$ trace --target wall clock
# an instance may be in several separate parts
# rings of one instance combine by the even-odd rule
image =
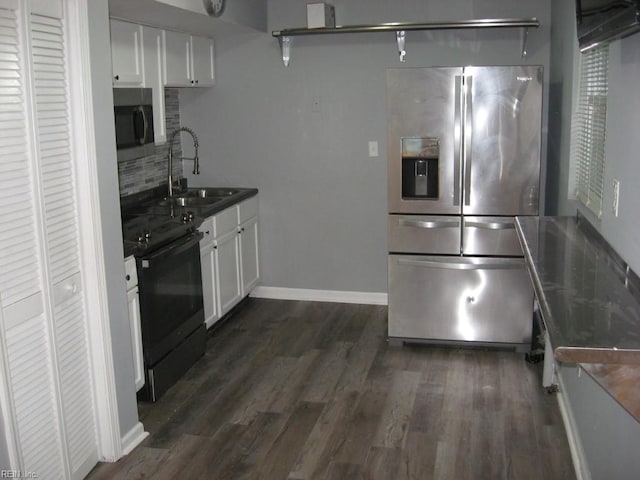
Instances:
[[[207,12],[209,16],[217,17],[221,16],[225,8],[226,0],[203,0],[204,7]]]

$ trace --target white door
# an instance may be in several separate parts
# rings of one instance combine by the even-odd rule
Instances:
[[[190,35],[179,32],[163,31],[164,63],[163,61],[164,77],[164,85],[177,87],[182,86],[192,86],[192,77],[190,57]]]
[[[142,26],[132,23],[112,19],[110,23],[113,82],[114,86],[133,87],[142,87],[144,82],[143,67],[143,45]]]
[[[228,312],[242,297],[240,278],[239,259],[239,245],[238,234],[235,230],[216,239],[216,244],[215,248],[219,298],[219,314],[221,316]]]
[[[46,12],[29,12],[30,1],[0,0],[0,21],[3,25],[0,46],[4,59],[0,64],[0,97],[4,98],[0,112],[0,144],[3,154],[0,160],[0,241],[0,299],[2,310],[3,363],[7,375],[2,386],[2,394],[12,408],[10,429],[13,465],[23,472],[36,472],[40,478],[83,478],[98,461],[97,431],[88,344],[88,334],[79,249],[79,231],[70,135],[70,114],[65,42],[65,27],[61,1],[33,2]]]
[[[210,242],[203,246],[201,244],[201,263],[202,277],[203,299],[206,327],[209,328],[219,319],[216,292],[217,285],[216,274],[216,262],[214,246],[214,242]]]
[[[214,60],[214,40],[206,37],[191,36],[191,55],[193,79],[195,82],[194,86],[213,86],[215,83]]]
[[[241,249],[242,281],[242,296],[247,296],[257,284],[259,280],[258,234],[258,225],[257,216],[240,226],[241,233],[240,237]]]

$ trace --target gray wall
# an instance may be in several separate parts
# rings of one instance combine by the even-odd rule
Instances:
[[[478,64],[520,64],[521,33],[519,29],[413,32],[407,33],[407,63],[399,63],[394,33],[385,33],[293,38],[291,66],[284,68],[277,40],[266,33],[216,37],[217,86],[211,89],[182,89],[180,95],[182,124],[195,128],[201,139],[202,175],[190,179],[191,185],[226,185],[257,186],[260,190],[260,242],[263,285],[328,290],[387,292],[386,255],[386,173],[385,68]],[[427,21],[506,17],[539,17],[542,26],[529,32],[529,64],[549,65],[550,1],[453,0],[448,2],[413,0],[390,2],[382,0],[334,1],[338,25],[397,21]],[[269,30],[306,25],[306,3],[298,0],[274,0],[269,2]],[[380,157],[368,158],[368,144],[372,139],[379,142]],[[320,100],[320,112],[313,111],[314,100]]]
[[[550,73],[547,173],[546,196],[546,215],[568,215],[575,214],[576,208],[575,202],[569,200],[569,178],[570,130],[571,124],[572,102],[574,94],[573,77],[577,47],[577,39],[575,21],[575,0],[556,0],[551,3],[551,52]]]
[[[106,276],[105,280],[108,293],[108,309],[110,321],[120,429],[123,435],[138,424],[138,419],[129,324],[124,271],[122,237],[119,203],[119,195],[113,110],[112,75],[110,62],[104,60],[110,58],[110,44],[107,0],[88,0],[88,18],[90,35],[90,61],[93,95],[93,105],[98,173],[100,207]]]

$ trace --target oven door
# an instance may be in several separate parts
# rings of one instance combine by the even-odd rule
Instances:
[[[154,252],[145,255],[138,259],[138,268],[144,360],[147,366],[152,366],[180,343],[204,322],[204,315],[199,242],[202,237],[202,233],[196,232],[173,242]]]

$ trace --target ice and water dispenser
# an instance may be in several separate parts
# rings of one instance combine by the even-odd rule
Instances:
[[[402,195],[403,199],[419,199],[438,198],[438,189],[439,185],[438,174],[439,152],[439,143],[438,138],[428,137],[423,138],[402,138]]]

